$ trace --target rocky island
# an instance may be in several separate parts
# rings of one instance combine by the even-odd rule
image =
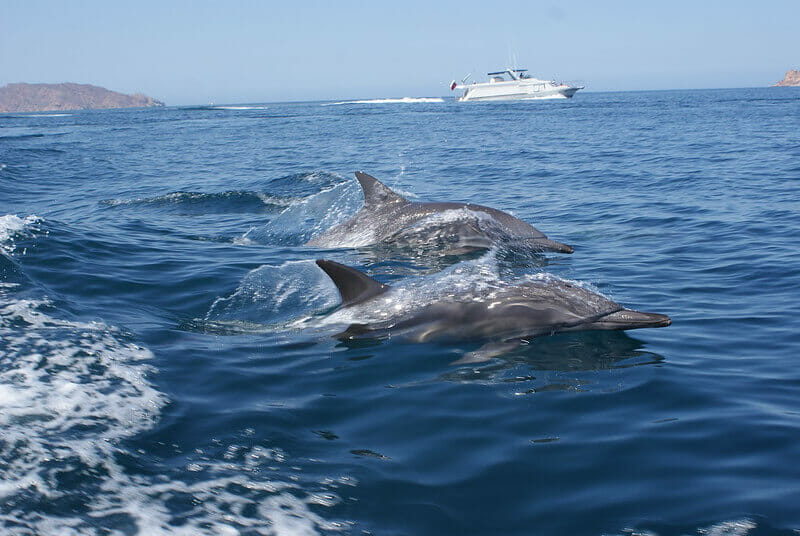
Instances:
[[[54,84],[42,84],[12,83],[0,88],[0,113],[15,112],[29,112],[138,107],[164,106],[164,103],[142,94],[127,95],[100,87],[87,84],[66,83]]]
[[[774,86],[800,86],[800,70],[788,70],[784,78],[784,79],[774,84]]]

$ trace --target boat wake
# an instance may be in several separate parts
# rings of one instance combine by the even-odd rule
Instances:
[[[98,321],[82,321],[65,312],[25,275],[15,259],[16,240],[38,235],[43,220],[34,216],[0,215],[0,273],[6,274],[0,284],[0,408],[0,500],[3,505],[0,517],[0,534],[87,534],[218,535],[329,534],[342,531],[347,525],[322,518],[321,510],[342,502],[337,490],[358,485],[352,477],[308,478],[293,473],[292,458],[281,448],[263,446],[251,428],[242,429],[227,438],[211,438],[193,443],[193,450],[182,451],[173,443],[173,454],[152,454],[147,460],[160,468],[158,474],[139,471],[141,451],[130,444],[157,426],[171,399],[154,383],[156,355],[135,341],[130,333]],[[124,532],[103,529],[108,526],[123,526]]]
[[[327,103],[323,103],[322,106],[328,106],[354,104],[394,104],[398,103],[403,104],[428,103],[443,103],[445,99],[437,97],[404,97],[402,98],[390,98],[376,99],[358,100],[346,101]]]
[[[267,106],[262,105],[258,106],[252,105],[254,106],[240,105],[231,105],[229,106],[209,106],[208,109],[219,110],[264,110],[270,108]]]

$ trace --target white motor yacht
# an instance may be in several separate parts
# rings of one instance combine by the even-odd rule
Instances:
[[[526,69],[507,69],[503,71],[488,73],[489,81],[480,83],[476,82],[469,84],[464,83],[465,78],[461,83],[451,82],[450,86],[451,90],[461,89],[464,93],[456,99],[461,102],[470,101],[499,100],[521,100],[545,98],[571,98],[576,92],[585,87],[559,82],[542,80],[529,76]]]

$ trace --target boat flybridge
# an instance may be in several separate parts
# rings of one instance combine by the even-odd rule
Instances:
[[[456,99],[461,102],[470,101],[497,100],[522,100],[544,98],[570,98],[579,90],[585,86],[571,85],[566,83],[536,79],[527,74],[527,69],[507,69],[502,71],[488,73],[489,78],[488,82],[466,84],[467,76],[458,84],[454,79],[450,85],[451,90],[461,89],[464,93]]]

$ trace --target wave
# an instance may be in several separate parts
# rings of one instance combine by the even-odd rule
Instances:
[[[445,99],[437,97],[405,97],[401,98],[389,98],[377,99],[357,100],[328,103],[323,103],[322,106],[328,106],[352,104],[391,104],[400,103],[404,104],[425,103],[443,103]]]
[[[45,136],[45,134],[39,133],[33,134],[26,134],[16,135],[0,136],[0,140],[10,140],[21,139],[40,138]]]
[[[253,191],[229,191],[218,193],[206,193],[198,192],[178,191],[162,195],[152,197],[132,199],[113,199],[100,201],[100,204],[113,207],[146,205],[150,206],[172,208],[183,214],[243,213],[248,212],[262,213],[277,212],[292,204],[295,199],[271,195]]]

